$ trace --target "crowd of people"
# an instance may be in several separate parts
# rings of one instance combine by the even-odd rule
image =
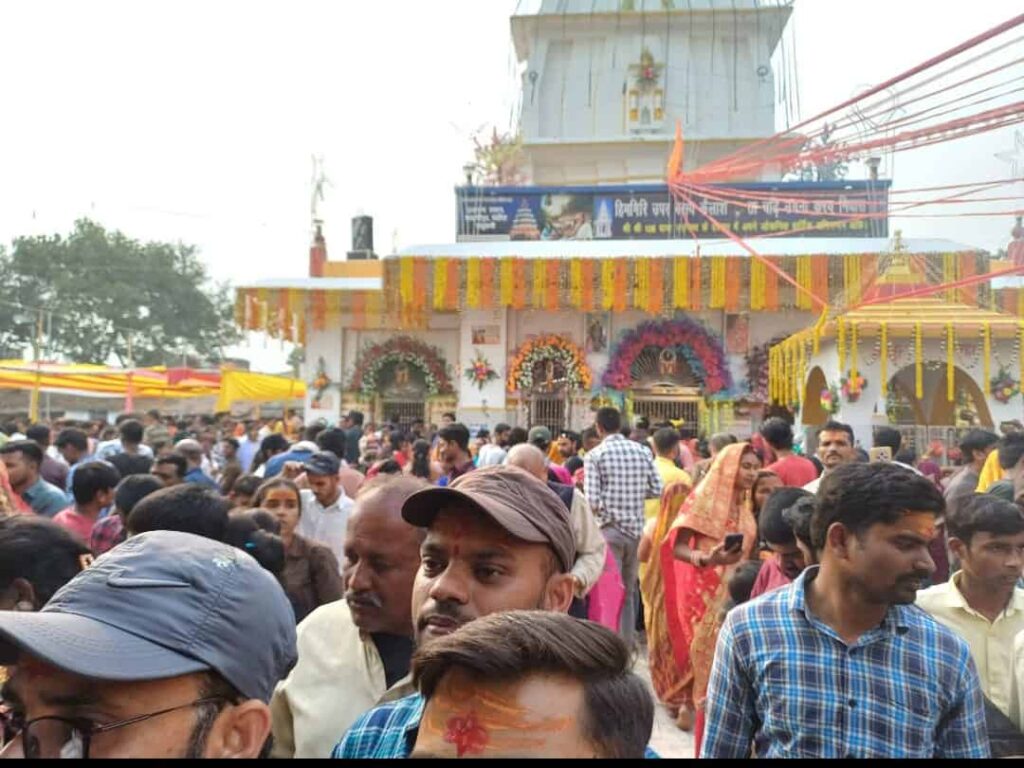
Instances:
[[[473,432],[447,413],[440,424],[371,424],[355,410],[335,425],[305,424],[291,411],[283,419],[167,418],[155,411],[99,423],[5,424],[0,437],[0,707],[5,757],[649,757],[656,706],[666,708],[681,729],[693,732],[697,757],[976,757],[1024,755],[1024,427],[1010,422],[998,434],[973,429],[955,446],[931,446],[921,459],[906,451],[898,429],[877,428],[872,446],[859,446],[850,426],[831,421],[816,431],[814,453],[803,454],[789,422],[769,418],[748,441],[724,433],[699,442],[670,423],[626,422],[619,410],[605,407],[583,433],[501,425]],[[647,658],[653,692],[634,670],[638,653]]]

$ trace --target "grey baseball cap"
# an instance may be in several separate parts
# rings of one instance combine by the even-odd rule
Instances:
[[[338,474],[340,470],[340,461],[333,453],[324,451],[314,454],[305,461],[303,466],[307,474],[319,476],[334,476]]]
[[[185,533],[158,530],[131,538],[98,560],[60,589],[39,613],[0,611],[0,664],[15,663],[22,652],[62,670],[93,679],[123,682],[159,680],[205,671],[217,672],[245,697],[269,702],[276,683],[285,678],[297,659],[294,612],[277,580],[245,552],[223,543]]]

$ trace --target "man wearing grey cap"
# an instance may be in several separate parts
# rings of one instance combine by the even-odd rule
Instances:
[[[3,757],[55,758],[254,758],[268,753],[271,719],[268,704],[276,682],[285,677],[297,658],[293,610],[276,579],[247,554],[228,545],[184,533],[159,531],[133,537],[100,559],[59,590],[39,613],[0,612],[0,664],[14,665],[3,689],[3,700],[13,711],[16,736],[3,750]]]
[[[345,563],[344,546],[347,525],[354,503],[344,492],[339,480],[340,460],[332,452],[324,451],[312,455],[303,464],[309,488],[301,491],[301,515],[297,532],[306,539],[320,543],[331,549],[337,559],[340,568]]]
[[[412,590],[413,627],[418,648],[455,631],[461,626],[483,616],[512,610],[541,610],[566,613],[573,598],[574,584],[570,573],[576,556],[573,530],[564,504],[545,484],[518,467],[484,467],[459,478],[449,487],[428,489],[412,495],[403,505],[402,516],[408,523],[428,529],[420,551],[420,567]],[[423,698],[418,693],[386,703],[367,712],[350,728],[333,752],[336,758],[406,758],[412,753],[424,705]]]

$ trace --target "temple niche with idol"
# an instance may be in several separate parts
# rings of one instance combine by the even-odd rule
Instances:
[[[455,191],[459,221],[451,243],[413,247],[378,258],[363,226],[346,258],[329,259],[319,230],[313,244],[308,278],[243,285],[238,294],[239,324],[307,345],[306,361],[323,360],[328,385],[338,396],[307,402],[306,420],[334,419],[354,407],[376,420],[437,422],[450,410],[472,428],[498,423],[580,429],[593,421],[593,410],[608,403],[656,421],[671,419],[693,434],[726,430],[745,438],[768,414],[784,413],[809,430],[834,413],[851,423],[866,444],[873,425],[893,417],[915,441],[932,429],[961,428],[970,420],[990,426],[1005,413],[986,388],[967,384],[982,377],[984,351],[991,350],[992,377],[1009,367],[1019,387],[1020,367],[999,311],[978,314],[975,335],[943,336],[951,306],[991,304],[989,287],[945,298],[941,306],[882,306],[893,313],[883,345],[878,317],[829,318],[817,296],[851,306],[899,281],[931,282],[989,271],[989,257],[969,245],[937,239],[905,239],[890,231],[886,214],[891,182],[867,165],[856,180],[821,172],[794,178],[771,166],[685,196],[666,184],[669,157],[683,170],[701,167],[777,133],[775,56],[792,10],[789,3],[724,0],[665,3],[660,0],[544,0],[540,12],[512,17],[512,37],[522,72],[519,173],[524,183],[501,187],[474,175]],[[744,238],[756,238],[760,259],[721,232],[721,221]],[[953,384],[947,386],[934,365],[949,373],[948,350],[953,357]],[[952,408],[939,404],[952,388]],[[821,405],[833,391],[839,404]]]

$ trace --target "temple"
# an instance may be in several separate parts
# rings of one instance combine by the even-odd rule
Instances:
[[[470,427],[506,423],[578,429],[592,421],[592,409],[612,403],[635,415],[674,420],[693,434],[727,430],[744,437],[773,412],[795,417],[809,428],[823,420],[822,393],[844,397],[840,381],[865,372],[867,381],[842,410],[865,444],[879,418],[895,416],[915,441],[929,439],[929,429],[968,427],[964,413],[989,426],[1004,410],[980,405],[988,394],[976,385],[981,363],[960,364],[980,349],[986,327],[1007,368],[1019,365],[1006,345],[1010,326],[988,286],[946,297],[942,307],[927,306],[916,354],[945,363],[941,322],[959,303],[984,308],[974,336],[954,338],[953,407],[936,407],[934,375],[925,374],[920,407],[886,405],[889,391],[907,392],[906,326],[896,321],[914,307],[892,306],[891,346],[879,345],[878,323],[836,320],[845,308],[887,300],[909,285],[935,285],[991,270],[989,256],[965,243],[898,237],[887,221],[890,181],[871,173],[861,180],[816,176],[795,180],[770,167],[729,184],[750,194],[744,203],[714,191],[686,200],[673,193],[665,179],[677,125],[685,139],[684,169],[698,166],[777,133],[778,89],[772,63],[791,11],[788,3],[637,0],[544,0],[539,13],[512,17],[512,35],[522,74],[519,170],[524,183],[503,187],[479,178],[455,190],[458,216],[451,243],[413,247],[378,258],[357,243],[345,261],[326,258],[326,243],[315,239],[309,277],[244,285],[238,291],[238,324],[306,345],[307,419],[334,419],[354,407],[376,420],[438,422],[442,412],[453,411]],[[719,221],[756,246],[760,259],[720,233]],[[886,354],[893,382],[877,383]],[[828,345],[841,338],[842,356]]]

